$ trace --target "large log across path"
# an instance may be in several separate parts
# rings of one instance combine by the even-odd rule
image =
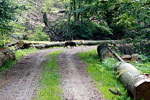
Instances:
[[[9,47],[17,45],[18,48],[23,48],[21,49],[25,48],[34,47],[39,49],[53,47],[58,47],[66,45],[65,44],[65,42],[54,42],[42,41],[44,42],[40,41],[25,41],[19,40],[19,41],[12,43],[6,45]],[[121,43],[127,41],[125,39],[123,40],[96,40],[98,41],[94,40],[76,40],[72,41],[74,42],[78,45],[98,45],[102,43]]]
[[[97,49],[99,56],[102,62],[105,57],[100,57],[103,56],[112,57],[112,56],[116,58],[120,61],[120,66],[119,64],[116,68],[116,70],[118,74],[118,76],[120,80],[124,85],[127,89],[129,94],[131,94],[131,96],[133,96],[135,100],[142,100],[140,99],[146,100],[150,100],[150,75],[148,74],[143,74],[138,71],[134,66],[128,63],[127,63],[119,56],[108,46],[106,45],[108,44],[103,44],[99,45]],[[111,53],[112,55],[109,54]]]
[[[92,40],[84,40],[86,41],[80,40],[82,41],[72,41],[74,42],[78,45],[98,45],[104,43],[121,43],[125,41],[126,40],[100,40],[96,41]],[[43,48],[55,47],[60,46],[64,46],[65,44],[65,42],[53,42],[55,43],[42,44],[38,44],[34,45],[35,47],[40,49]]]
[[[7,44],[8,47],[15,46],[15,45],[19,48],[24,49],[25,48],[34,47],[39,49],[53,47],[60,47],[61,45],[61,47],[65,45],[65,42],[57,42],[43,41],[26,41],[20,40],[18,41],[13,43]],[[127,39],[124,39],[120,40],[75,40],[71,41],[74,42],[78,45],[88,45],[89,46],[94,45],[98,45],[104,43],[111,43],[115,44],[124,43],[129,40]]]

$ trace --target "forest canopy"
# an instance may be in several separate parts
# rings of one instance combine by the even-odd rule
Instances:
[[[59,41],[77,39],[91,40],[114,39],[130,38],[138,40],[144,39],[148,40],[150,37],[149,33],[150,29],[150,0],[33,0],[0,0],[0,32],[1,38],[7,37],[8,33],[12,33],[8,35],[16,39],[39,40],[44,40]]]

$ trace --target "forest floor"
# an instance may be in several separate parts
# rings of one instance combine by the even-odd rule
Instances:
[[[39,84],[40,79],[43,68],[42,64],[47,60],[46,57],[50,52],[52,52],[63,49],[63,52],[59,55],[58,60],[58,64],[60,69],[60,73],[62,77],[61,80],[62,84],[63,96],[64,100],[104,100],[98,90],[94,85],[93,81],[88,74],[87,69],[87,65],[80,60],[77,56],[77,54],[84,51],[88,51],[96,48],[96,46],[79,46],[81,47],[69,48],[55,48],[43,50],[41,50],[35,53],[24,56],[21,60],[17,62],[17,64],[12,67],[9,71],[6,71],[2,73],[2,77],[0,80],[0,100],[31,100],[35,97],[38,90]]]

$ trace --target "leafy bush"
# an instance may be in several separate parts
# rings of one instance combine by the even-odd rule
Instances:
[[[37,41],[48,41],[50,37],[44,32],[43,33],[43,29],[40,25],[35,29],[35,33],[32,35],[30,36],[32,37],[28,37],[31,39]]]
[[[9,41],[9,37],[8,36],[4,34],[0,34],[0,48],[4,47],[6,43],[10,42]]]
[[[69,32],[68,31],[67,35],[69,38],[70,39],[86,39],[84,40],[96,39],[96,37],[100,37],[107,38],[108,35],[112,35],[112,33],[108,26],[104,25],[101,25],[94,22],[82,21],[83,22],[79,21],[74,24],[74,22],[71,22],[68,28]],[[105,36],[107,37],[104,37]]]

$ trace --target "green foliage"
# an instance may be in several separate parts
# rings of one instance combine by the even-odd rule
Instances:
[[[36,48],[30,48],[28,49],[23,49],[22,51],[22,49],[15,51],[15,56],[18,61],[22,56],[38,51],[37,50]]]
[[[6,71],[10,69],[13,64],[16,64],[16,61],[6,61],[6,62],[0,69],[0,71]]]
[[[71,38],[76,39],[83,39],[87,40],[92,38],[93,39],[98,36],[104,35],[103,36],[111,35],[113,34],[109,28],[109,27],[102,25],[100,25],[94,22],[88,22],[84,21],[86,22],[81,22],[79,21],[74,24],[73,20],[72,22],[68,23],[70,24],[68,25],[67,26],[68,29],[66,30],[69,30],[67,34],[67,39],[73,39]],[[101,31],[101,33],[98,32]]]
[[[13,20],[15,20],[15,16],[17,7],[13,4],[11,0],[2,0],[0,3],[0,33],[2,33],[7,32],[7,31],[12,29],[12,27],[8,24]]]
[[[0,3],[0,34],[5,35],[7,37],[9,33],[13,31],[19,38],[18,33],[21,33],[21,38],[25,39],[34,40],[48,40],[48,33],[52,40],[61,40],[82,39],[120,39],[129,37],[133,38],[137,42],[143,39],[148,40],[150,39],[150,34],[149,36],[150,28],[150,11],[149,0],[46,0],[41,2],[30,0],[2,0]],[[46,12],[48,17],[52,15],[52,16],[56,14],[61,16],[56,22],[50,21],[50,29],[44,28],[42,29],[43,26],[31,27],[35,25],[24,26],[27,22],[28,24],[28,20],[26,20],[21,16],[20,11],[23,13],[27,13],[31,11],[34,15],[35,10],[42,10],[36,12]],[[62,18],[63,14],[57,13],[63,9],[65,9],[64,14]],[[4,42],[0,41],[0,44],[4,45]],[[35,1],[37,4],[37,9],[35,6]],[[25,37],[27,34],[28,38]],[[3,38],[2,40],[6,41]],[[43,3],[42,4],[37,3]]]
[[[69,10],[66,15],[68,19],[68,22],[73,21],[70,25],[71,25],[70,31],[73,31],[69,33],[67,33],[72,35],[79,36],[78,34],[83,34],[81,37],[87,37],[84,39],[94,39],[94,37],[98,37],[100,37],[97,39],[104,39],[101,37],[106,37],[104,38],[105,40],[108,36],[112,39],[118,39],[125,38],[129,37],[137,39],[137,37],[139,37],[143,39],[149,39],[150,37],[149,38],[150,35],[148,35],[150,30],[149,26],[150,26],[149,10],[150,9],[149,2],[148,0],[142,0],[136,1],[132,0],[109,0],[105,1],[99,0],[64,0],[66,9]],[[94,24],[98,24],[94,26],[94,27],[97,31],[98,32],[93,31],[93,25],[92,27],[90,23]],[[80,37],[76,37],[79,38],[81,38]],[[93,38],[92,35],[94,36]]]
[[[72,31],[72,38],[76,39],[75,38],[83,39],[87,39],[91,37],[92,37],[92,32],[96,30],[93,24],[92,26],[92,23],[88,23],[84,22],[85,23],[78,22],[75,24],[70,25],[70,29],[68,29]]]
[[[16,0],[1,0],[0,3],[0,39],[1,39],[0,41],[0,45],[3,46],[5,45],[5,42],[7,42],[10,32],[12,32],[14,28],[12,23],[14,23],[18,21],[17,15],[21,10],[25,9],[25,6],[21,5],[20,7],[16,2]],[[8,38],[5,38],[6,37]]]
[[[32,35],[31,39],[37,41],[48,41],[49,40],[49,36],[45,34],[47,33],[43,32],[43,28],[41,26],[37,26],[39,27],[36,27],[35,32],[36,33]]]
[[[149,56],[147,56],[141,55],[142,61],[140,62],[132,62],[133,65],[142,73],[146,73],[150,74],[150,69],[149,71],[150,67],[150,60]]]
[[[39,92],[38,93],[38,98],[35,99],[38,100],[62,100],[61,94],[62,96],[62,91],[60,87],[60,79],[61,77],[59,73],[59,68],[57,64],[57,55],[61,53],[63,51],[55,51],[57,52],[50,53],[49,56],[46,57],[51,59],[45,63],[44,64],[44,68],[45,68],[43,73],[42,76],[41,81],[42,87],[41,87]]]
[[[20,20],[16,23],[17,22],[12,22],[11,25],[12,25],[14,29],[13,28],[13,33],[10,34],[11,37],[15,39],[23,39],[23,36],[27,34],[27,32],[25,32],[26,27],[20,22],[22,20],[24,23],[23,19],[17,19]]]
[[[12,31],[12,26],[11,28],[10,23],[12,20],[16,20],[15,19],[14,15],[15,16],[16,7],[12,5],[14,4],[9,0],[2,0],[0,3],[0,46],[4,46],[5,45],[6,37],[8,36],[6,36],[11,29]]]
[[[52,0],[45,0],[45,4],[44,2],[42,7],[43,8],[41,8],[43,12],[47,12],[51,11],[52,4]]]
[[[99,58],[98,58],[96,50],[92,50],[92,51],[80,53],[79,56],[84,61],[87,63],[88,63],[88,71],[91,76],[94,80],[95,85],[97,86],[100,91],[104,96],[106,99],[111,100],[133,100],[133,99],[129,97],[127,91],[122,84],[116,77],[114,69],[115,65],[116,67],[117,61],[114,59],[110,58],[104,59],[106,60],[102,63],[99,62]],[[112,89],[116,91],[116,85],[118,85],[122,94],[124,95],[120,96],[116,96],[112,94],[109,90],[110,89]]]
[[[10,42],[9,41],[9,37],[8,36],[4,34],[0,34],[0,48],[4,47],[6,43]]]

